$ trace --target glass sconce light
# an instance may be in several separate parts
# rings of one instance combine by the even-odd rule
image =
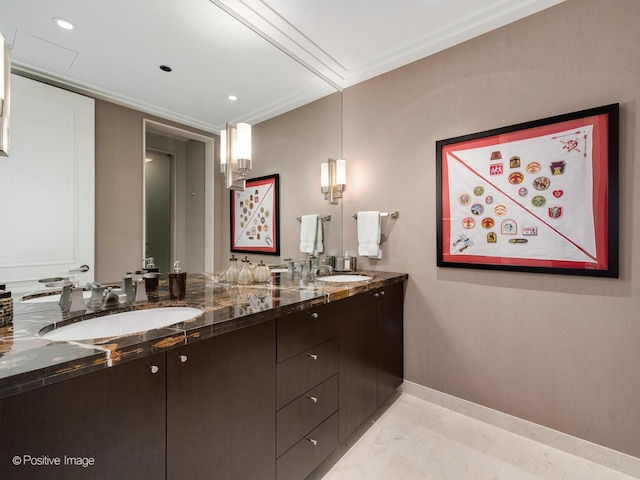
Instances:
[[[5,156],[9,156],[9,133],[10,111],[10,82],[11,66],[10,55],[11,51],[9,45],[4,43],[4,36],[0,32],[0,155]]]
[[[240,123],[233,125],[228,123],[225,130],[221,130],[221,149],[220,153],[221,165],[221,172],[226,174],[226,181],[227,189],[244,191],[248,173],[252,166],[251,133],[251,125],[244,123]]]
[[[330,204],[338,204],[338,199],[341,198],[346,186],[346,161],[343,159],[328,159],[328,161],[321,163],[321,191],[324,195],[325,200],[328,200]]]

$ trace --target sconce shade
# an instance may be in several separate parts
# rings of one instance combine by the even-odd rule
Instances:
[[[243,191],[245,188],[248,171],[252,169],[251,125],[246,123],[238,123],[236,126],[227,122],[225,139],[226,161],[225,169],[227,189]],[[221,159],[221,170],[223,168]]]
[[[0,116],[3,115],[5,95],[5,84],[4,80],[5,76],[5,50],[4,43],[5,39],[3,34],[0,32]]]
[[[227,129],[222,129],[220,135],[220,169],[221,173],[226,173],[227,155]]]
[[[252,151],[251,142],[252,141],[251,134],[251,125],[246,123],[237,123],[237,138],[236,151],[235,158],[247,160],[251,160]]]
[[[343,159],[336,159],[336,184],[343,187],[346,185],[346,161]]]
[[[328,162],[324,162],[322,163],[321,164],[321,188],[323,193],[327,193],[323,190],[328,188],[330,184],[329,175],[329,164]]]

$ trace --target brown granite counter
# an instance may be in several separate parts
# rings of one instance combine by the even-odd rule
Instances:
[[[0,398],[115,365],[127,361],[259,323],[322,303],[334,301],[408,279],[406,274],[385,272],[361,271],[360,274],[371,276],[371,280],[348,283],[304,282],[298,276],[291,280],[284,274],[273,274],[268,284],[243,286],[233,285],[219,281],[220,275],[200,274],[189,274],[187,284],[187,295],[185,301],[169,301],[167,280],[160,280],[159,301],[133,304],[121,304],[117,307],[72,314],[62,311],[56,301],[31,303],[18,300],[14,301],[14,320],[11,326],[0,328]],[[164,307],[169,306],[187,306],[202,309],[203,315],[171,326],[122,336],[78,341],[53,341],[42,338],[41,334],[64,325],[101,316],[133,310]]]

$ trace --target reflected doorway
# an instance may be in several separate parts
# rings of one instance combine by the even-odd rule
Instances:
[[[198,134],[182,129],[144,119],[144,173],[143,177],[144,201],[143,250],[146,258],[151,257],[161,273],[166,274],[172,270],[175,261],[180,261],[182,270],[189,273],[214,272],[214,221],[213,217],[214,163],[214,138]]]
[[[145,158],[145,258],[153,257],[156,266],[162,272],[169,272],[172,256],[172,241],[174,229],[173,221],[174,213],[174,183],[173,174],[176,157],[172,154],[147,148]]]

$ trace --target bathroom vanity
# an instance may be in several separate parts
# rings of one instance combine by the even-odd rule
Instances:
[[[135,306],[143,309],[171,306],[199,307],[204,314],[176,325],[115,337],[66,342],[44,340],[40,334],[56,327],[115,311],[90,311],[75,317],[62,313],[55,302],[15,302],[14,326],[0,331],[0,479],[56,478],[243,479],[304,479],[388,398],[402,382],[402,327],[405,274],[368,272],[372,280],[349,283],[302,282],[274,274],[269,285],[231,286],[206,275],[189,275],[186,301],[169,301],[166,285],[161,282],[159,301]]]

